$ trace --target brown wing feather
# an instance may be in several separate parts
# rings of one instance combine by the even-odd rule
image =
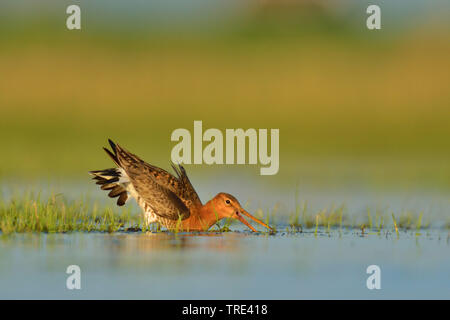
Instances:
[[[188,218],[190,214],[189,208],[194,204],[201,203],[193,187],[189,184],[194,193],[185,191],[185,184],[163,169],[156,167],[145,162],[137,156],[125,150],[118,145],[110,142],[114,152],[114,156],[113,160],[117,160],[118,164],[124,169],[129,177],[131,182],[138,193],[153,210],[159,216],[173,220],[184,219]],[[187,196],[196,196],[192,198],[187,198]]]
[[[108,153],[113,160],[117,164],[122,167],[122,164],[119,163],[119,156],[129,163],[135,163],[143,173],[150,175],[155,179],[157,183],[175,193],[189,209],[192,206],[201,206],[202,204],[200,199],[189,179],[184,168],[180,164],[177,168],[172,162],[172,167],[179,178],[174,176],[165,170],[145,162],[136,155],[131,153],[117,145],[109,139],[109,142],[113,150],[114,154]]]
[[[173,220],[184,219],[188,218],[190,214],[189,210],[175,193],[157,183],[157,182],[151,175],[147,175],[145,171],[139,170],[139,166],[132,165],[129,167],[124,163],[124,169],[127,173],[136,191],[142,198],[152,209],[154,213],[162,217]]]
[[[172,167],[176,173],[178,177],[178,179],[177,180],[179,184],[178,189],[180,194],[179,196],[183,199],[185,199],[191,202],[191,205],[197,206],[202,204],[200,199],[189,179],[183,166],[179,165],[178,164],[178,168],[174,163],[171,163]]]

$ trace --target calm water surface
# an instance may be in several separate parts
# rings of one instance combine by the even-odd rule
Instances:
[[[342,299],[351,298],[390,299],[401,298],[450,299],[450,248],[449,231],[443,227],[449,220],[450,200],[445,192],[404,190],[396,192],[389,190],[376,192],[365,188],[316,190],[302,186],[299,191],[299,200],[306,200],[311,212],[345,203],[349,214],[365,218],[369,206],[374,212],[377,208],[400,215],[402,210],[424,211],[424,222],[431,221],[432,228],[416,236],[414,232],[400,232],[399,239],[389,226],[380,234],[361,235],[359,230],[340,233],[336,229],[329,234],[320,231],[316,237],[313,230],[304,233],[290,234],[280,232],[275,235],[251,234],[239,224],[232,225],[234,232],[219,234],[120,233],[111,234],[93,233],[0,235],[0,298],[119,299],[292,299],[323,298]],[[199,195],[205,201],[219,191],[231,192],[244,203],[249,200],[248,211],[255,213],[257,208],[271,209],[276,203],[280,204],[278,212],[281,224],[295,208],[295,184],[284,189],[242,178],[237,185],[235,179],[214,179],[197,181]],[[67,199],[78,199],[87,193],[91,200],[111,206],[115,203],[88,180],[70,185],[65,182],[14,188],[9,184],[3,184],[1,189],[4,200],[14,193],[21,195],[24,189],[43,190],[42,198],[49,192],[60,193]],[[70,265],[81,266],[82,290],[66,290],[66,268]],[[367,267],[373,264],[381,267],[381,290],[367,290]],[[138,213],[139,209],[131,202],[132,211]],[[278,226],[278,230],[285,230],[286,226]]]
[[[2,237],[0,241],[0,299],[34,298],[81,299],[248,299],[366,298],[381,299],[401,298],[450,299],[450,245],[447,231],[430,231],[416,237],[414,233],[401,233],[399,238],[394,234],[373,234],[362,236],[357,231],[345,232],[341,236],[337,230],[328,235],[324,231],[315,236],[313,232],[290,235],[282,232],[276,235],[251,234],[245,231],[221,234],[181,234],[155,233],[151,234],[133,233],[103,234],[98,233],[52,234],[27,234]],[[66,267],[73,264],[79,265],[82,273],[82,290],[66,290]],[[367,290],[366,285],[366,267],[373,264],[380,266],[382,274],[382,290]]]

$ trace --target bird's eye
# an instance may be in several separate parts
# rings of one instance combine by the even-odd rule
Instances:
[[[228,198],[225,202],[228,204],[230,204],[230,200]]]

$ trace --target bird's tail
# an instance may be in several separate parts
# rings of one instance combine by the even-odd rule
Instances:
[[[122,170],[118,168],[112,168],[108,169],[91,171],[89,172],[93,177],[97,185],[100,185],[102,190],[110,190],[108,196],[112,198],[118,197],[117,203],[118,207],[124,205],[128,198],[128,195],[123,183],[124,177],[122,177]]]

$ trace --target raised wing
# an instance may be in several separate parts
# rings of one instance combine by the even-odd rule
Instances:
[[[181,200],[178,196],[167,188],[162,186],[150,175],[145,171],[139,170],[139,167],[134,165],[128,166],[124,163],[123,167],[136,191],[140,197],[144,200],[147,205],[151,207],[154,213],[159,216],[172,220],[177,220],[181,218],[183,220],[190,216],[190,210]]]
[[[188,218],[190,214],[190,206],[202,204],[199,197],[190,183],[184,170],[181,166],[178,170],[174,168],[180,178],[177,178],[161,168],[148,164],[137,156],[125,150],[118,145],[109,140],[111,146],[113,150],[114,154],[107,149],[105,150],[117,165],[124,169],[137,192],[142,198],[153,210],[159,216],[173,220],[184,219]]]
[[[190,181],[183,166],[179,165],[177,166],[172,163],[172,169],[176,172],[178,179],[179,187],[177,188],[179,196],[187,201],[188,201],[188,206],[193,205],[202,205],[201,201]]]

